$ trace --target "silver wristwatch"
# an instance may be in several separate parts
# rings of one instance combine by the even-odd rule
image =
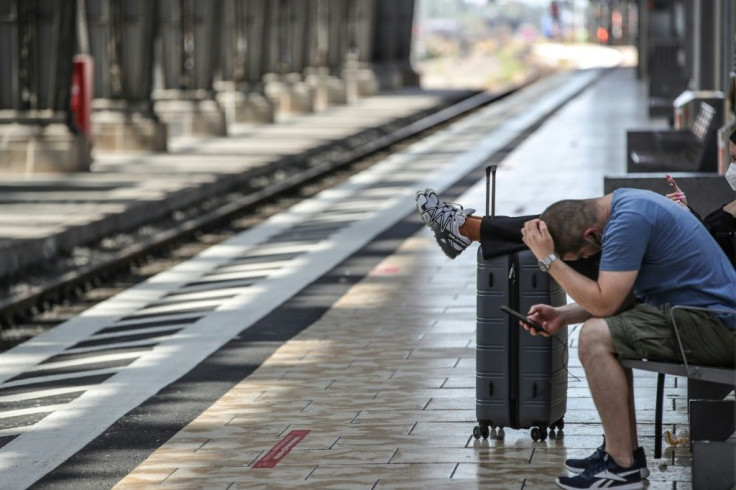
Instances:
[[[553,253],[538,262],[539,267],[542,271],[547,272],[549,269],[552,263],[560,258],[556,253]]]

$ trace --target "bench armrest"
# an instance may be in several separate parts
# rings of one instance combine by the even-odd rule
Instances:
[[[676,305],[670,309],[670,317],[675,334],[676,340],[678,344],[685,369],[686,375],[690,376],[695,372],[690,370],[688,363],[675,317],[675,311],[679,309],[683,310],[700,311],[710,313],[723,313],[732,315],[736,317],[736,310],[726,309],[715,309],[680,305]]]

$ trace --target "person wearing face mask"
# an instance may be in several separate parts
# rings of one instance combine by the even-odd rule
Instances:
[[[586,459],[567,459],[564,466],[574,476],[561,476],[555,481],[561,488],[644,488],[641,480],[649,474],[643,451],[639,445],[635,415],[632,372],[619,364],[620,359],[651,359],[681,362],[680,352],[672,333],[671,311],[674,304],[718,310],[736,310],[736,272],[699,220],[685,208],[673,205],[665,196],[645,190],[623,188],[596,199],[559,201],[548,208],[539,217],[527,220],[521,229],[522,241],[540,261],[540,268],[547,271],[575,302],[557,307],[541,304],[531,306],[527,316],[544,327],[545,332],[537,332],[522,324],[532,335],[553,335],[570,324],[582,323],[578,344],[579,355],[603,426],[604,444]],[[691,362],[704,365],[736,366],[736,319],[723,313],[676,309],[674,313],[684,347]],[[417,193],[417,208],[447,255],[450,248],[458,254],[479,237],[485,220],[473,219],[472,211],[441,201],[430,189]],[[597,277],[591,278],[576,271],[565,262],[598,255],[600,259]]]
[[[736,232],[736,199],[716,209],[705,217],[702,222],[705,227],[713,236],[726,254],[732,264],[736,267],[736,239],[733,237]],[[725,177],[731,188],[736,192],[736,129],[729,134],[729,154],[731,162],[726,172]],[[666,195],[670,199],[688,208],[687,196],[674,183],[675,187],[674,192]]]

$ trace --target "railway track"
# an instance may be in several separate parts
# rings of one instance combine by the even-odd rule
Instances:
[[[137,229],[106,238],[88,247],[81,247],[68,257],[60,257],[43,267],[29,270],[24,275],[6,285],[0,294],[0,351],[7,349],[77,315],[88,308],[250,227],[301,200],[335,184],[406,146],[485,106],[503,98],[518,90],[520,86],[498,94],[478,93],[435,112],[421,114],[402,124],[392,123],[380,130],[371,130],[294,161],[276,172],[251,179],[248,185],[223,196],[212,198],[175,213],[163,221],[147,224]]]

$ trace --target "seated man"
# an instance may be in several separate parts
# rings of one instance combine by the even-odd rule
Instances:
[[[563,488],[641,488],[642,473],[647,474],[637,435],[631,370],[623,368],[617,360],[642,358],[679,362],[681,357],[672,332],[670,313],[672,304],[719,309],[736,309],[736,273],[709,233],[687,209],[653,192],[633,189],[618,189],[614,193],[595,199],[561,201],[552,205],[537,219],[528,220],[521,231],[524,242],[540,261],[546,261],[548,271],[575,302],[561,307],[534,305],[527,315],[544,326],[549,336],[570,324],[584,322],[579,337],[579,354],[605,433],[604,445],[585,460],[567,460],[565,467],[578,475],[558,477],[557,484]],[[699,364],[734,366],[736,355],[736,319],[727,315],[676,309],[677,322],[688,359]],[[423,218],[434,231],[439,243],[457,255],[475,239],[481,223],[460,207],[441,202],[426,191],[417,195],[417,205]],[[591,279],[575,271],[559,258],[573,260],[602,253],[597,279]]]

